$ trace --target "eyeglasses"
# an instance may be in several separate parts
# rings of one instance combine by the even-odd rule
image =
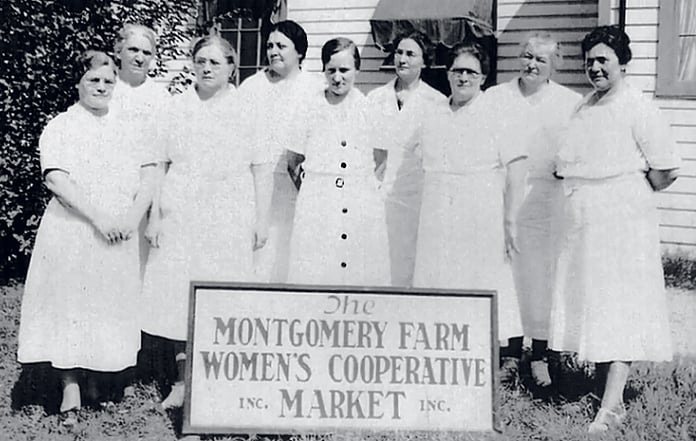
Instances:
[[[453,76],[458,77],[462,77],[466,75],[468,77],[473,79],[477,79],[481,77],[482,75],[481,73],[471,69],[465,68],[452,68],[448,70]]]

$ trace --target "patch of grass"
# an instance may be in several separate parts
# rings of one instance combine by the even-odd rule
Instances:
[[[667,254],[663,256],[662,261],[664,270],[665,282],[667,286],[689,290],[696,290],[696,261],[691,257],[681,254]]]
[[[134,396],[98,409],[83,408],[78,415],[79,427],[71,432],[61,425],[61,418],[56,411],[59,398],[56,379],[40,366],[22,370],[15,360],[22,286],[0,287],[0,428],[0,441],[176,441],[180,436],[181,412],[164,412],[159,404],[165,390],[161,390],[158,379],[145,377],[136,384]],[[589,439],[586,430],[599,405],[597,397],[601,395],[592,365],[580,363],[571,354],[557,354],[550,361],[555,386],[547,390],[540,390],[532,384],[527,362],[522,362],[520,385],[499,388],[498,415],[503,434],[459,434],[398,432],[367,434],[341,433],[322,435],[293,435],[290,441],[337,441],[362,439],[372,441],[529,441],[572,441]],[[696,441],[696,364],[694,360],[681,359],[670,363],[636,363],[632,369],[625,395],[628,413],[624,426],[620,429],[592,439],[623,441]],[[247,434],[239,436],[209,436],[202,439],[220,441],[276,441],[279,436]]]

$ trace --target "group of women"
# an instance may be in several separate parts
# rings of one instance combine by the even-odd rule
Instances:
[[[49,122],[40,139],[41,165],[47,187],[54,195],[42,219],[26,282],[19,339],[19,362],[50,362],[63,378],[62,412],[81,407],[81,385],[92,400],[99,396],[95,373],[119,371],[135,364],[142,331],[174,342],[179,375],[163,405],[177,408],[184,402],[183,371],[189,280],[250,281],[313,284],[489,289],[498,291],[499,332],[505,362],[513,368],[521,356],[523,335],[532,339],[532,375],[542,387],[550,383],[545,357],[547,349],[574,351],[608,371],[602,406],[588,430],[598,432],[620,423],[625,413],[622,396],[631,360],[670,360],[671,346],[652,190],[664,189],[675,179],[679,161],[667,128],[654,106],[626,83],[621,72],[630,59],[629,38],[617,27],[599,27],[581,42],[586,72],[594,90],[584,98],[550,79],[561,58],[559,44],[546,34],[532,35],[521,47],[519,77],[482,92],[490,67],[486,52],[473,42],[452,47],[446,65],[451,94],[448,99],[419,79],[429,62],[430,45],[422,34],[403,35],[395,44],[395,79],[365,96],[353,85],[361,64],[357,46],[347,38],[334,38],[322,46],[323,79],[300,69],[308,47],[305,31],[291,20],[272,25],[266,49],[269,65],[235,89],[231,84],[238,56],[226,41],[214,35],[196,40],[191,53],[196,85],[170,99],[146,77],[155,52],[155,32],[140,25],[125,25],[115,48],[118,66],[103,52],[88,52],[81,58],[77,75],[79,102]],[[149,256],[139,252],[138,237],[149,240]]]

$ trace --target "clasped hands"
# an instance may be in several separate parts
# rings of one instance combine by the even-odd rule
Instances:
[[[138,229],[139,220],[127,215],[114,217],[103,214],[99,214],[93,222],[96,229],[108,243],[112,245],[129,240]]]

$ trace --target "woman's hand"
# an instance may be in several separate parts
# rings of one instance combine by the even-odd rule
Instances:
[[[518,255],[520,251],[517,244],[517,230],[516,223],[511,221],[506,220],[504,224],[504,228],[505,256],[507,261],[512,261],[517,253]]]
[[[111,245],[115,244],[123,240],[118,222],[114,219],[104,214],[95,214],[92,222],[95,228],[104,238]]]
[[[144,232],[144,236],[149,243],[151,247],[155,248],[159,248],[160,244],[160,240],[162,232],[161,225],[161,220],[155,216],[151,216],[147,223],[146,228]]]
[[[254,229],[253,246],[253,250],[255,251],[262,248],[267,244],[269,236],[269,225],[265,222],[257,222],[257,223]]]

